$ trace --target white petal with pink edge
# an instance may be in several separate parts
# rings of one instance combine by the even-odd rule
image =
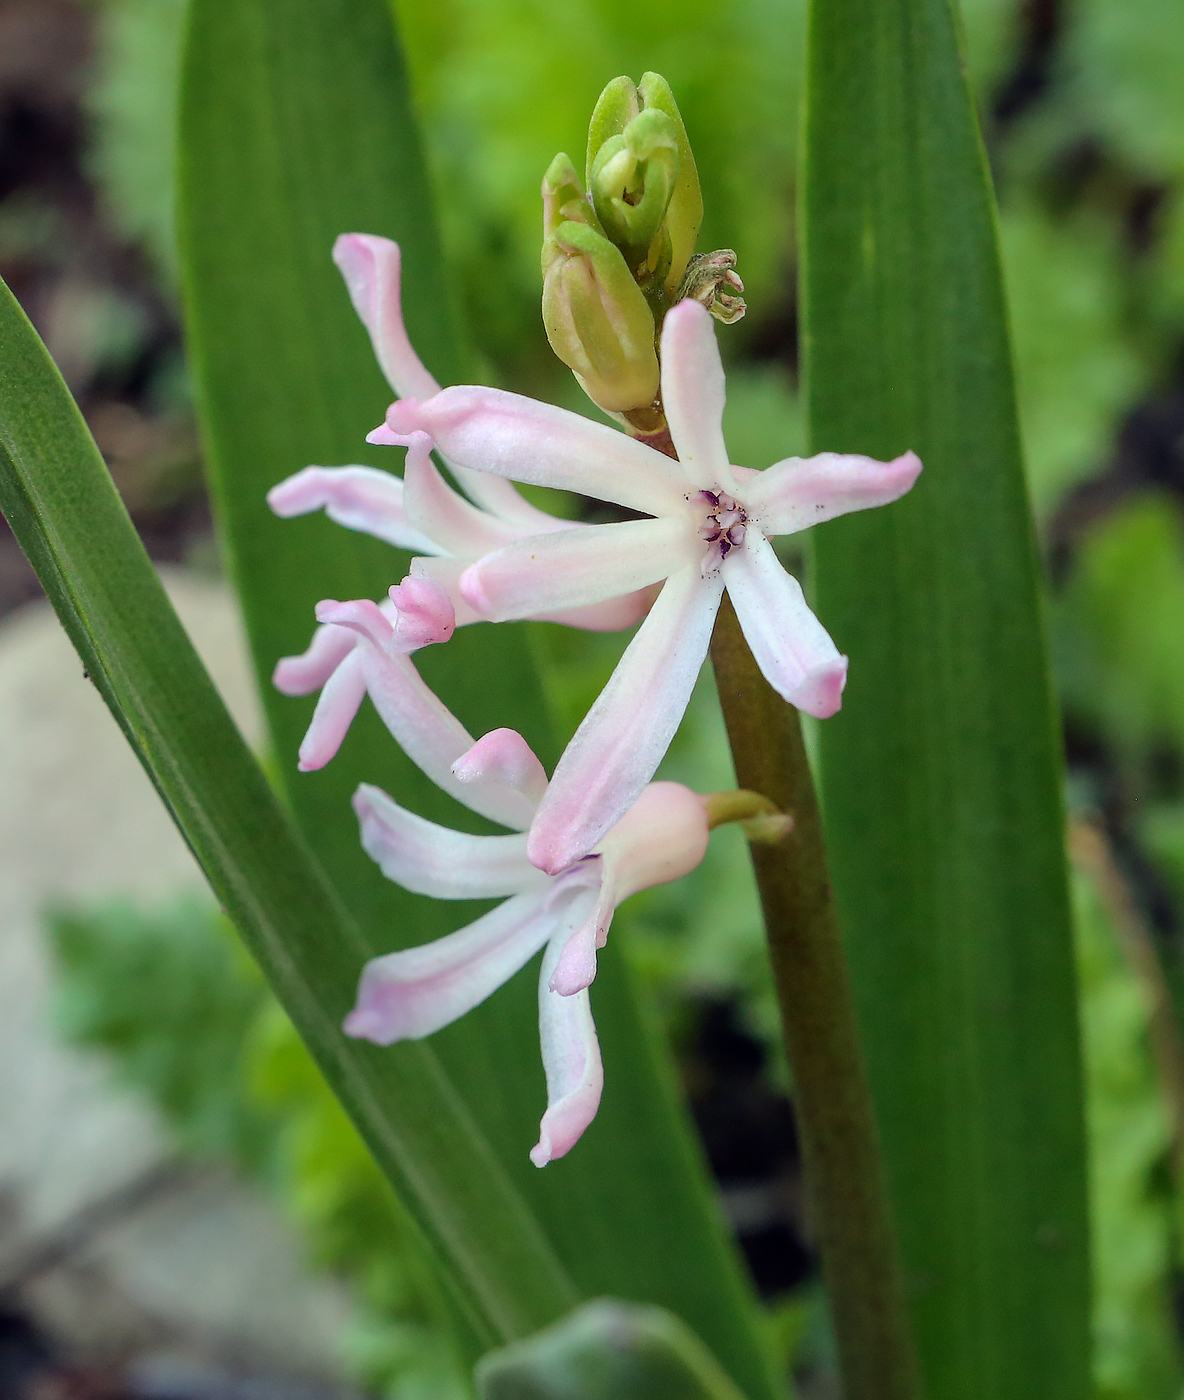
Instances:
[[[335,756],[365,697],[367,684],[361,646],[351,637],[351,652],[341,661],[322,687],[311,721],[299,748],[298,767],[301,772],[316,771],[323,767]]]
[[[847,659],[840,655],[830,636],[809,607],[798,582],[785,571],[768,540],[756,529],[749,531],[744,548],[731,551],[720,569],[746,640],[765,678],[787,701],[817,718],[827,718],[839,710],[847,671]]]
[[[807,459],[793,458],[776,463],[743,485],[743,498],[748,514],[766,535],[790,534],[851,512],[886,505],[910,491],[923,467],[916,454],[909,452],[887,463],[854,454],[821,453]]]
[[[390,880],[411,891],[441,899],[467,899],[490,898],[547,889],[550,878],[531,866],[525,855],[525,836],[477,836],[442,827],[404,809],[380,789],[363,783],[354,795],[353,806],[360,822],[362,846]]]
[[[512,729],[502,727],[487,733],[453,763],[451,772],[461,783],[469,784],[496,781],[519,792],[531,803],[537,805],[547,788],[548,780],[542,764],[521,735]]]
[[[323,509],[330,519],[347,528],[374,536],[396,547],[421,553],[436,554],[443,552],[436,540],[413,525],[407,514],[403,481],[391,473],[364,466],[325,467],[309,466],[274,487],[267,495],[267,502],[274,513],[282,518],[290,518]]]
[[[475,744],[473,738],[422,679],[414,666],[405,656],[393,655],[370,644],[360,648],[370,697],[381,718],[406,754],[434,783],[474,811],[514,830],[524,830],[530,823],[536,806],[524,795],[492,777],[466,783],[455,778],[451,766]]]
[[[382,1045],[428,1036],[475,1008],[519,970],[546,942],[554,930],[554,916],[548,909],[548,896],[546,892],[515,895],[468,926],[424,946],[391,953],[367,962],[361,977],[356,1004],[343,1024],[346,1034]]]
[[[520,536],[521,531],[488,511],[480,509],[459,495],[445,480],[431,459],[432,439],[425,433],[417,432],[410,435],[404,473],[404,503],[407,519],[425,537],[435,542],[436,548],[425,552],[472,557],[500,548]]]
[[[666,316],[662,332],[662,395],[671,437],[689,484],[702,489],[736,489],[721,428],[726,394],[725,379],[712,319],[704,307],[688,298],[678,303]]]
[[[385,424],[394,437],[405,438],[414,431],[427,431],[449,461],[523,482],[570,490],[659,516],[681,508],[687,493],[685,478],[673,460],[617,430],[565,410],[501,390],[457,385],[421,403],[406,398],[390,406]]]
[[[538,616],[543,613],[601,603],[617,595],[652,585],[700,558],[703,548],[688,510],[672,516],[608,524],[523,539],[476,561],[459,579],[460,592],[474,609],[497,622]]]
[[[722,589],[719,572],[703,578],[696,564],[671,577],[561,758],[531,828],[528,853],[533,863],[555,874],[592,850],[639,796],[659,764],[681,720],[705,656]]]
[[[290,696],[301,696],[309,694],[323,686],[337,667],[353,649],[356,643],[355,637],[348,629],[320,624],[314,633],[309,646],[303,654],[283,658],[278,662],[273,673],[273,684],[283,694]]]
[[[540,972],[539,991],[540,1040],[547,1085],[548,1107],[540,1125],[540,1139],[530,1154],[533,1163],[541,1168],[569,1152],[596,1116],[603,1088],[603,1067],[587,989],[567,997],[551,990],[550,984],[566,935],[560,932],[548,944]]]

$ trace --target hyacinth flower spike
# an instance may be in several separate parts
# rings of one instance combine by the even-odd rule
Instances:
[[[460,592],[475,610],[496,621],[537,615],[541,607],[586,607],[620,592],[665,581],[659,597],[563,756],[532,826],[528,855],[542,870],[560,872],[594,847],[649,782],[679,724],[707,650],[716,611],[726,587],[753,655],[769,683],[789,702],[820,719],[838,711],[848,664],[808,606],[799,585],[779,563],[770,540],[860,509],[887,504],[910,490],[922,467],[912,452],[885,464],[862,456],[828,453],[784,460],[760,472],[730,464],[722,433],[725,381],[710,314],[696,302],[685,299],[666,314],[661,343],[662,396],[677,460],[604,425],[518,395],[480,387],[453,387],[421,403],[408,398],[393,404],[372,442],[406,442],[410,433],[427,432],[451,461],[504,477],[583,492],[646,513],[644,519],[536,536],[503,547],[474,563],[459,579]]]
[[[323,509],[333,521],[419,555],[418,571],[436,578],[451,593],[460,625],[484,619],[465,603],[456,583],[466,567],[481,556],[525,537],[573,528],[573,524],[529,504],[510,481],[446,462],[471,500],[454,491],[432,462],[430,440],[422,435],[411,442],[403,478],[367,466],[307,467],[274,487],[267,497],[271,508],[284,519]],[[346,282],[354,307],[370,335],[377,360],[396,395],[431,397],[441,389],[412,348],[402,318],[400,288],[401,257],[398,245],[386,238],[350,233],[337,239],[332,255]],[[638,623],[653,597],[644,590],[627,597],[613,596],[592,606],[566,610],[544,609],[539,616],[590,630],[614,630]],[[318,657],[330,645],[324,639],[314,642]]]
[[[539,1167],[569,1151],[598,1111],[603,1075],[588,991],[617,905],[640,890],[678,878],[698,866],[706,850],[709,820],[704,800],[678,783],[654,783],[586,858],[558,876],[547,876],[527,860],[525,832],[548,788],[544,769],[520,734],[497,729],[475,742],[421,679],[405,655],[413,644],[442,640],[452,629],[448,597],[429,581],[407,580],[383,609],[367,601],[321,604],[318,612],[335,630],[355,633],[365,663],[363,677],[391,731],[422,770],[467,807],[510,828],[514,835],[478,836],[446,829],[410,813],[377,788],[363,784],[354,797],[364,847],[388,877],[411,891],[443,899],[505,898],[503,903],[471,924],[424,947],[395,952],[372,960],[363,970],[356,1006],[345,1022],[346,1033],[384,1045],[428,1036],[478,1005],[544,948],[539,987],[540,1036],[549,1102],[531,1158]]]

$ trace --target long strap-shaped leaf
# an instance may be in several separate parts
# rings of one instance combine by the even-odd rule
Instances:
[[[828,836],[840,913],[849,946],[930,1400],[1078,1400],[1088,1392],[1088,1263],[1078,1046],[1063,849],[1060,766],[1040,616],[1038,572],[1022,473],[989,175],[963,75],[949,0],[813,0],[810,22],[803,280],[810,433],[814,449],[867,452],[884,459],[912,447],[926,464],[919,484],[902,503],[822,527],[815,548],[819,612],[853,662],[842,714],[822,727],[821,756]]]
[[[391,550],[321,519],[278,522],[263,502],[268,487],[312,460],[327,465],[360,460],[397,468],[398,455],[363,443],[390,399],[328,253],[338,232],[361,231],[396,237],[404,251],[404,304],[411,338],[443,380],[460,379],[431,207],[390,9],[384,0],[193,0],[182,104],[180,211],[190,341],[219,516],[243,602],[281,771],[299,821],[375,950],[424,941],[465,921],[465,908],[419,899],[386,882],[360,848],[348,801],[359,781],[377,782],[429,817],[456,825],[467,817],[407,763],[367,707],[337,758],[321,774],[295,775],[295,752],[311,707],[275,695],[267,681],[277,656],[304,648],[319,598],[380,597],[406,566]],[[659,1052],[643,1021],[618,948],[603,951],[593,999],[606,1064],[606,1089],[599,1117],[575,1151],[540,1174],[527,1160],[543,1105],[533,968],[431,1043],[582,1292],[659,1302],[684,1317],[753,1398],[771,1393],[751,1303]],[[467,627],[448,644],[416,657],[432,684],[476,734],[504,724],[519,729],[546,755],[547,719],[521,627]]]
[[[0,282],[0,504],[77,649],[89,678],[96,684],[203,869],[316,1058],[444,1264],[449,1281],[486,1339],[517,1339],[559,1315],[576,1297],[574,1287],[429,1048],[411,1043],[386,1056],[341,1034],[339,1022],[352,1001],[364,941],[310,853],[282,811],[176,617],[70,394],[10,291]]]

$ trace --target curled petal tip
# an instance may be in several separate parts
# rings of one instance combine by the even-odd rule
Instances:
[[[408,435],[395,432],[385,422],[366,435],[366,442],[372,445],[399,446],[410,446]]]
[[[538,1144],[529,1152],[530,1160],[537,1168],[542,1169],[552,1160],[551,1146],[548,1134],[542,1133]]]
[[[792,701],[800,710],[822,720],[833,716],[841,707],[841,698],[847,680],[848,659],[844,656],[816,668],[805,677]]]
[[[389,589],[389,597],[396,610],[392,641],[399,651],[411,651],[427,645],[445,643],[452,637],[456,623],[455,610],[447,592],[430,577],[410,575]]]
[[[382,1037],[383,1028],[382,1019],[375,1011],[369,1008],[357,1007],[349,1013],[343,1021],[342,1028],[345,1034],[353,1038],[370,1040],[379,1044],[386,1043]]]
[[[460,576],[458,582],[458,589],[464,601],[483,617],[493,612],[493,606],[481,582],[480,575],[480,561],[465,570]]]

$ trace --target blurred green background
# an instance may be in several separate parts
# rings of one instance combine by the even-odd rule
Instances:
[[[1107,1400],[1155,1400],[1184,1393],[1180,1318],[1184,1259],[1184,387],[1184,17],[1177,0],[964,0],[967,55],[997,186],[1032,498],[1049,579],[1049,625],[1065,720],[1091,1149],[1097,1394]],[[804,12],[802,0],[566,0],[403,0],[397,5],[433,167],[456,294],[481,379],[582,409],[579,391],[547,349],[539,314],[540,177],[557,149],[581,161],[587,113],[608,78],[655,68],[671,80],[696,152],[708,212],[699,248],[734,247],[747,288],[748,318],[721,334],[729,364],[728,436],[734,460],[759,467],[799,449],[793,231]],[[81,403],[155,557],[215,568],[178,326],[171,224],[171,128],[184,6],[177,0],[96,0],[89,6],[7,0],[0,26],[26,12],[48,55],[28,90],[14,91],[0,62],[0,100],[33,116],[0,150],[0,268],[28,307]],[[55,919],[63,1025],[76,1040],[108,1050],[114,1071],[160,1104],[186,1153],[227,1158],[271,1183],[305,1227],[314,1258],[350,1280],[361,1306],[354,1353],[359,1379],[396,1400],[465,1393],[443,1343],[432,1277],[406,1245],[398,1209],[290,1030],[210,909],[78,909]],[[770,1333],[805,1394],[826,1395],[832,1382],[757,911],[741,841],[724,830],[694,876],[629,904],[613,928],[650,982],[677,1050],[689,1096],[731,1218],[770,1306]],[[553,707],[569,733],[610,669],[623,642],[538,626],[536,643]],[[705,790],[729,784],[728,759],[712,694],[702,686],[664,771]],[[9,539],[0,540],[0,604],[8,609],[34,591]]]

